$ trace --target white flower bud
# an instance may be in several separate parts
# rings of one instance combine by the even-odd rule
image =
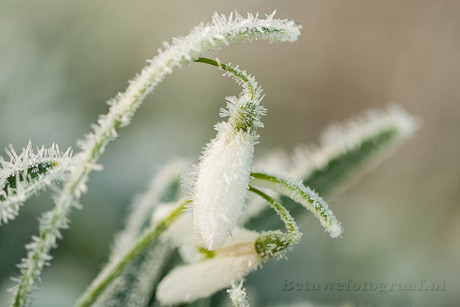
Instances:
[[[250,173],[254,151],[254,137],[250,132],[240,131],[235,131],[229,123],[224,122],[216,125],[217,135],[208,146],[201,160],[194,188],[193,203],[192,207],[194,228],[198,236],[198,243],[211,251],[221,247],[237,223],[243,211],[248,188]]]

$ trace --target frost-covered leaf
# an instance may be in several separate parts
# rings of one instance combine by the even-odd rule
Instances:
[[[0,224],[12,219],[18,214],[19,208],[27,199],[63,178],[65,174],[69,172],[72,162],[71,157],[72,153],[70,148],[63,152],[60,151],[58,146],[54,144],[50,148],[41,147],[34,151],[30,140],[28,144],[18,155],[11,144],[8,150],[5,150],[10,160],[6,160],[0,155]]]
[[[363,117],[352,120],[343,125],[331,125],[321,136],[319,146],[301,147],[297,148],[293,156],[291,172],[304,179],[304,184],[316,189],[320,193],[330,190],[349,179],[358,171],[367,168],[380,161],[384,157],[391,153],[404,141],[413,135],[418,126],[418,122],[410,115],[399,107],[393,106],[386,111],[376,110],[368,111]]]
[[[95,303],[94,306],[107,307],[123,306],[127,307],[148,306],[148,303],[160,278],[164,271],[165,266],[167,265],[173,252],[173,247],[169,244],[165,242],[158,242],[154,244],[134,261],[125,272],[113,281],[110,286],[106,289]]]

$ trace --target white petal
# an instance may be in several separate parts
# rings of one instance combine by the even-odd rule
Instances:
[[[254,232],[236,228],[234,232],[229,244],[225,244],[223,248],[218,250],[214,258],[193,264],[178,267],[168,274],[160,283],[157,289],[157,299],[163,304],[174,304],[190,302],[202,297],[206,297],[222,289],[226,288],[234,281],[239,281],[246,275],[257,267],[261,262],[255,250],[254,241],[258,234]]]

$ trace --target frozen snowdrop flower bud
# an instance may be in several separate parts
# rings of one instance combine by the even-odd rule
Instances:
[[[35,153],[32,147],[31,141],[29,141],[27,147],[18,155],[12,146],[6,152],[9,157],[8,162],[0,155],[0,224],[12,219],[18,214],[19,208],[27,199],[57,181],[63,178],[63,175],[68,172],[71,166],[71,152],[70,148],[65,152],[60,152],[59,147],[54,144],[49,148],[41,147]]]
[[[223,122],[216,125],[217,137],[209,143],[196,170],[196,179],[191,183],[184,183],[192,192],[192,201],[193,223],[196,231],[199,244],[209,250],[215,250],[223,244],[237,223],[244,210],[254,152],[254,146],[258,137],[255,130],[263,125],[259,118],[265,114],[265,108],[260,106],[262,89],[253,77],[242,69],[201,57],[198,62],[210,64],[226,71],[225,75],[231,75],[235,81],[243,87],[243,91],[239,97],[227,97],[227,109],[220,109],[220,116],[229,118],[227,122]]]
[[[249,180],[254,151],[254,135],[243,131],[235,131],[229,123],[224,122],[216,125],[217,135],[208,146],[202,158],[199,167],[194,191],[192,208],[194,226],[198,236],[198,243],[209,250],[214,250],[223,244],[235,226],[243,211],[248,189]]]
[[[163,304],[178,304],[191,302],[199,298],[206,297],[220,290],[229,287],[234,281],[238,281],[261,264],[261,259],[258,255],[255,249],[255,241],[259,235],[257,232],[236,228],[232,234],[232,237],[219,249],[215,253],[214,257],[203,261],[178,267],[169,273],[160,283],[157,289],[157,299]]]

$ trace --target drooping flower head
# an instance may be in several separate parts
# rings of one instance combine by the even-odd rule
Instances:
[[[202,62],[211,63],[224,70],[243,86],[243,91],[240,97],[227,97],[227,109],[221,109],[220,115],[229,117],[228,121],[219,123],[215,127],[218,135],[209,143],[200,160],[192,187],[192,196],[193,202],[192,207],[194,228],[197,234],[199,244],[209,250],[214,250],[222,246],[237,223],[244,210],[254,153],[254,146],[258,137],[255,130],[263,125],[259,118],[265,114],[265,109],[260,105],[262,89],[258,85],[254,78],[241,69],[203,58]]]

